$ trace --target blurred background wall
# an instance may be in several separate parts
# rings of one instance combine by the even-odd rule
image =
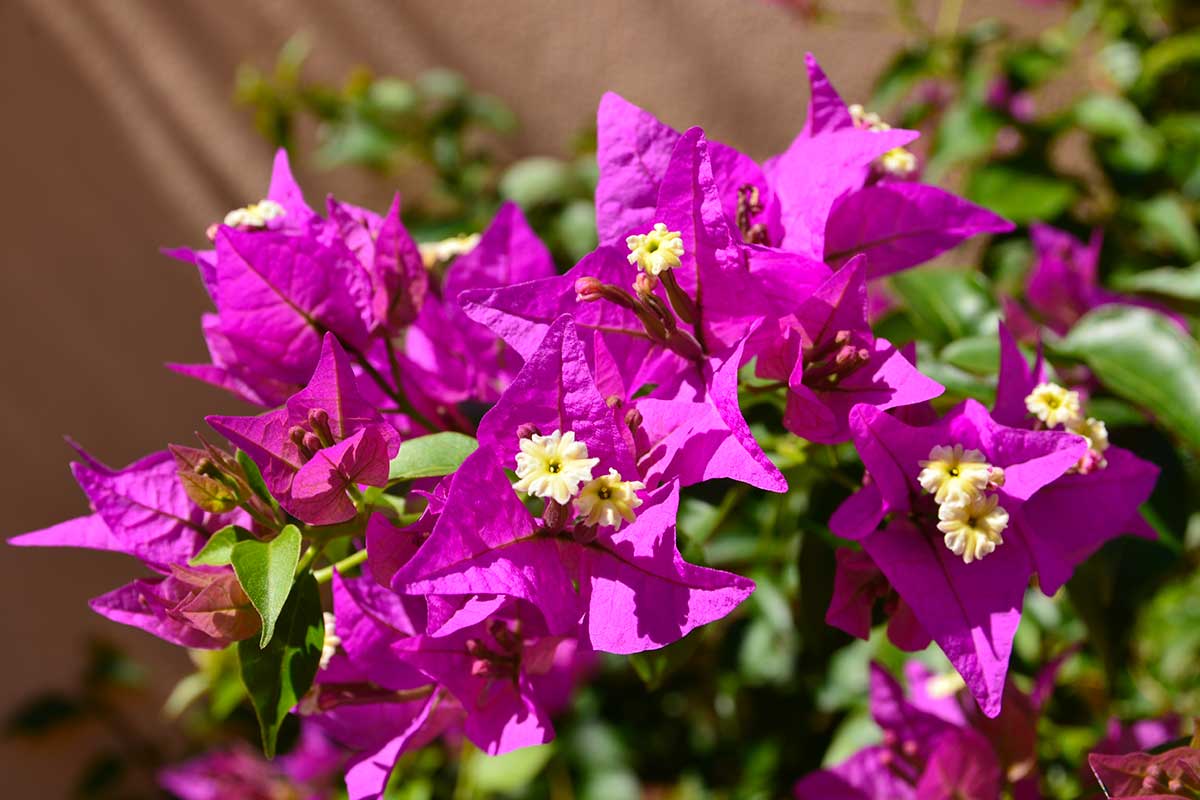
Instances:
[[[802,122],[807,99],[802,54],[813,50],[849,102],[866,97],[872,80],[904,39],[886,0],[830,0],[831,20],[807,25],[784,4],[752,0],[612,0],[590,3],[555,0],[343,0],[0,0],[0,196],[2,287],[0,291],[0,480],[5,538],[88,511],[66,465],[72,454],[61,437],[68,433],[103,461],[118,467],[169,442],[187,442],[206,414],[245,411],[225,393],[166,372],[163,361],[205,361],[198,321],[207,300],[192,270],[157,254],[161,245],[203,245],[205,227],[229,209],[259,199],[266,189],[271,153],[231,95],[236,67],[246,61],[268,69],[282,44],[297,31],[309,34],[313,49],[305,74],[336,85],[356,64],[403,77],[437,65],[458,70],[473,87],[506,100],[522,122],[512,155],[563,152],[570,137],[589,123],[602,91],[615,90],[678,126],[702,124],[711,135],[760,156],[783,149]],[[114,640],[150,669],[149,691],[135,703],[137,725],[170,741],[157,710],[186,664],[183,651],[90,614],[85,602],[138,574],[130,560],[102,553],[0,549],[0,710],[7,711],[34,691],[75,686],[89,635]],[[42,740],[2,743],[3,797],[66,798],[80,765],[111,732],[88,728]],[[300,171],[310,202],[333,190],[345,199],[381,207],[387,190],[365,173]],[[1038,30],[1056,11],[1013,0],[968,0],[965,17],[998,16],[1025,30]]]

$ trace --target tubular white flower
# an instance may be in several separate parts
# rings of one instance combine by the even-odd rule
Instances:
[[[286,210],[278,203],[272,200],[264,199],[259,202],[228,212],[223,221],[225,225],[233,227],[257,229],[266,227],[267,223],[286,214]]]
[[[1080,400],[1078,392],[1070,391],[1055,383],[1046,382],[1037,384],[1024,401],[1028,411],[1052,429],[1061,424],[1067,426],[1077,422],[1080,416]]]
[[[324,636],[323,646],[319,664],[320,669],[326,669],[341,644],[341,640],[336,633],[336,622],[334,614],[327,612],[323,612]]]
[[[607,475],[596,478],[583,487],[576,501],[576,509],[585,517],[585,524],[619,528],[623,521],[631,522],[635,520],[634,510],[644,503],[635,493],[645,488],[644,482],[636,481],[624,481],[617,470],[610,468]]]
[[[1003,541],[1002,533],[1007,528],[1009,520],[1008,512],[998,505],[998,495],[980,495],[965,503],[945,503],[940,506],[938,528],[944,535],[944,545],[968,564],[981,559],[994,551]]]
[[[542,498],[549,498],[562,505],[568,503],[579,491],[580,484],[592,480],[592,467],[599,463],[599,458],[589,458],[586,443],[576,441],[573,431],[562,432],[558,429],[546,436],[536,434],[520,440],[521,451],[516,457],[518,483],[514,484],[514,488]]]
[[[665,270],[679,267],[684,250],[681,231],[669,231],[664,223],[659,222],[654,225],[652,230],[646,234],[637,234],[627,237],[626,243],[630,251],[628,258],[629,263],[637,265],[645,273],[656,277]]]
[[[478,244],[481,238],[479,232],[468,235],[462,234],[433,242],[421,242],[418,246],[424,265],[427,269],[435,266],[440,263],[448,262],[457,257],[471,252]]]
[[[931,449],[928,460],[920,461],[921,471],[918,476],[918,481],[922,488],[934,495],[937,503],[955,502],[964,503],[982,495],[989,485],[1003,485],[1003,471],[987,463],[985,455],[976,449],[965,450],[961,444],[936,446]]]
[[[889,175],[902,178],[912,175],[917,169],[917,158],[912,152],[903,147],[896,147],[883,154],[879,159],[879,168]]]

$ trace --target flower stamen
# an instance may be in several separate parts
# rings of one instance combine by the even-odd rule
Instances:
[[[649,275],[657,277],[664,271],[680,266],[684,249],[681,231],[669,231],[664,223],[658,221],[649,233],[630,235],[626,241],[630,253],[627,260]]]
[[[935,446],[930,452],[929,459],[918,462],[922,469],[918,476],[918,482],[924,490],[934,495],[935,501],[940,504],[951,502],[965,503],[983,494],[990,485],[1003,485],[1003,470],[989,464],[982,452],[974,449],[966,450],[961,444]]]
[[[585,517],[583,524],[619,528],[623,521],[633,522],[635,518],[634,510],[643,504],[643,500],[635,493],[645,488],[644,482],[636,481],[624,481],[617,470],[610,468],[607,475],[598,477],[583,487],[576,501],[577,510]]]
[[[519,440],[520,451],[516,457],[516,474],[519,480],[513,488],[535,496],[551,499],[561,505],[567,504],[580,490],[580,485],[592,480],[592,468],[599,463],[599,458],[589,458],[586,444],[575,440],[574,431],[563,432],[557,429],[547,436],[535,434]]]
[[[968,564],[987,556],[1003,543],[1003,531],[1008,527],[1009,513],[1000,505],[998,495],[988,495],[979,495],[964,503],[944,503],[939,508],[937,528],[944,534],[944,545]]]

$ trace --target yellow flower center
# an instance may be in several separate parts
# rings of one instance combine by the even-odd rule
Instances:
[[[1080,400],[1078,392],[1070,391],[1055,383],[1045,382],[1037,385],[1024,400],[1027,410],[1047,426],[1051,428],[1061,425],[1069,426],[1080,419]]]
[[[1009,520],[1008,512],[998,504],[998,495],[979,495],[964,503],[951,502],[942,504],[939,508],[939,522],[937,527],[944,535],[945,546],[968,563],[981,559],[994,551],[1003,541],[1002,533],[1007,528]]]
[[[878,168],[884,173],[897,177],[907,177],[917,170],[917,160],[915,154],[903,147],[896,147],[883,154],[877,161]],[[852,104],[848,109],[854,124],[857,128],[869,130],[871,132],[881,132],[891,130],[891,126],[876,113],[866,111],[861,104]]]
[[[645,488],[641,481],[623,481],[619,472],[610,468],[607,475],[598,477],[583,487],[576,501],[576,507],[583,516],[585,524],[619,528],[623,521],[633,522],[635,518],[634,510],[644,502],[635,493]]]
[[[903,147],[896,147],[883,154],[879,159],[879,167],[883,172],[896,177],[907,177],[917,171],[917,157],[910,151]]]
[[[628,258],[629,263],[637,265],[639,269],[648,274],[656,277],[665,270],[679,267],[684,250],[681,231],[669,231],[664,223],[659,222],[655,224],[652,230],[646,234],[637,234],[627,237],[627,245],[630,251]]]
[[[575,440],[574,432],[556,430],[548,436],[534,435],[520,440],[520,451],[516,457],[516,474],[519,479],[514,488],[542,498],[549,498],[565,506],[579,491],[580,484],[592,480],[592,469],[600,460],[596,458],[589,458],[586,444]]]
[[[1003,470],[990,464],[979,450],[965,450],[961,444],[936,446],[930,450],[929,459],[918,462],[922,468],[917,480],[924,490],[934,495],[936,503],[955,502],[966,502],[982,494],[991,485],[1000,485],[1003,481]]]
[[[437,241],[419,243],[418,247],[425,267],[430,269],[439,264],[447,263],[459,256],[471,252],[478,244],[481,238],[480,234],[476,233],[468,235],[462,234]]]
[[[227,213],[223,221],[226,226],[251,229],[260,229],[266,227],[267,223],[286,214],[286,210],[278,203],[267,198],[257,203],[233,210]]]

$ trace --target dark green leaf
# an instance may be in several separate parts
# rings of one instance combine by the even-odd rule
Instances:
[[[1110,305],[1093,310],[1080,319],[1056,349],[1085,362],[1103,384],[1119,396],[1150,411],[1163,426],[1189,443],[1192,447],[1200,449],[1200,345],[1163,315],[1145,308],[1121,305]]]
[[[274,757],[279,729],[288,712],[308,690],[317,671],[324,641],[324,626],[318,585],[310,573],[300,577],[278,617],[278,633],[265,648],[259,648],[251,639],[237,643],[242,679],[254,707],[260,726],[264,751],[268,758]]]
[[[302,535],[294,525],[287,525],[276,538],[268,542],[250,540],[238,542],[232,547],[230,560],[239,581],[261,618],[263,623],[259,647],[266,647],[273,635],[276,622],[291,590],[300,555]]]
[[[236,543],[254,538],[250,532],[236,525],[229,525],[213,534],[208,541],[194,557],[189,561],[190,565],[222,566],[230,563],[233,549]]]
[[[974,172],[969,179],[966,194],[969,199],[1019,224],[1039,220],[1052,220],[1065,211],[1075,200],[1077,190],[1073,184],[1061,179],[1004,166],[989,165]]]
[[[442,432],[405,441],[390,465],[389,480],[393,482],[448,475],[454,472],[465,459],[478,448],[478,442],[473,438],[457,432]]]
[[[661,649],[632,654],[629,658],[630,663],[647,688],[652,691],[658,689],[668,677],[687,663],[696,652],[701,639],[700,631],[695,631],[682,639]]]
[[[991,292],[984,277],[980,273],[955,270],[925,268],[906,271],[892,277],[891,284],[911,312],[914,324],[923,335],[937,342],[947,343],[967,336],[995,331],[995,320],[988,315],[992,308]]]
[[[1145,228],[1143,232],[1147,246],[1155,250],[1168,249],[1178,253],[1190,260],[1200,258],[1200,234],[1193,223],[1187,207],[1182,199],[1172,194],[1162,194],[1135,206],[1135,215]]]

